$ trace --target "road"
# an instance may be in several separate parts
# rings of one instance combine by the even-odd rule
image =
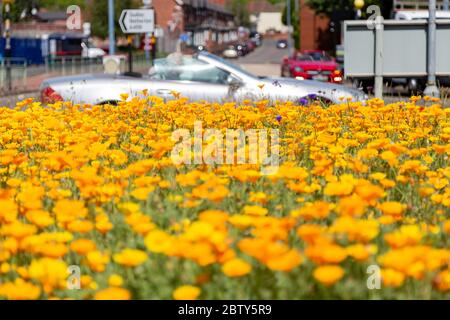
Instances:
[[[246,70],[259,76],[280,76],[281,70],[281,64],[283,57],[287,55],[287,50],[279,49],[276,48],[276,40],[267,39],[263,41],[263,45],[254,50],[253,52],[244,57],[239,58],[236,63],[242,66]]]

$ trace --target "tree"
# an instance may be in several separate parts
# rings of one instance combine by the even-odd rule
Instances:
[[[234,14],[236,22],[239,26],[242,26],[249,27],[251,23],[250,22],[250,14],[248,11],[248,6],[249,0],[230,0],[228,3],[228,7],[230,11]]]
[[[108,35],[108,0],[94,0],[92,8],[92,34],[105,39]],[[115,26],[116,34],[120,34],[122,32],[120,28],[119,21],[120,16],[122,11],[125,9],[135,8],[134,4],[133,6],[134,0],[115,0]]]
[[[317,13],[323,13],[330,16],[334,13],[332,12],[341,11],[355,11],[354,4],[354,0],[306,0],[307,4]],[[383,8],[383,2],[388,2],[390,1],[372,0],[365,0],[365,7],[372,5],[378,5]],[[363,16],[365,16],[365,13],[363,9]]]

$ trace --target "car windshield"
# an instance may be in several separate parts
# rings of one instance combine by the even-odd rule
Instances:
[[[150,70],[149,75],[149,79],[184,81],[190,81],[210,83],[221,84],[226,84],[230,74],[227,72],[216,67],[215,66],[199,60],[195,57],[175,53],[168,56],[167,58],[155,60],[154,66]]]
[[[327,54],[316,52],[318,53],[311,53],[301,54],[297,54],[296,59],[298,61],[331,61],[332,59]]]
[[[206,54],[209,58],[214,60],[230,69],[234,70],[238,73],[240,73],[240,74],[250,78],[254,78],[256,77],[252,74],[243,69],[237,65],[230,62],[222,58],[215,55],[210,54],[206,53],[205,56]]]

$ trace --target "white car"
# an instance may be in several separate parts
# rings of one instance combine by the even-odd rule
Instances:
[[[81,44],[82,48],[82,55],[84,58],[88,58],[92,59],[104,57],[106,54],[106,52],[102,49],[97,47],[90,43],[84,43],[84,42]]]
[[[164,59],[157,59],[154,66],[147,75],[138,77],[123,75],[111,75],[105,74],[72,76],[49,79],[44,81],[41,86],[41,92],[42,102],[47,103],[62,100],[78,103],[97,104],[116,103],[121,100],[121,94],[128,94],[132,96],[139,96],[144,90],[148,90],[149,95],[158,96],[166,100],[175,99],[179,96],[187,97],[192,101],[231,102],[240,102],[247,99],[251,100],[292,101],[302,104],[306,104],[312,99],[318,99],[325,102],[341,103],[343,99],[351,99],[355,101],[363,101],[367,99],[366,95],[361,91],[340,85],[307,80],[300,81],[288,78],[264,78],[258,77],[223,59],[207,52],[201,52],[193,56],[178,54],[172,54]]]
[[[223,55],[224,58],[233,59],[237,59],[239,57],[239,53],[235,46],[229,46],[228,48],[224,50],[222,55]]]

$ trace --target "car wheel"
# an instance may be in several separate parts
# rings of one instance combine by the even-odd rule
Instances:
[[[110,101],[105,101],[98,104],[98,105],[105,106],[103,105],[108,105],[117,106],[119,102],[119,101],[112,100]]]

